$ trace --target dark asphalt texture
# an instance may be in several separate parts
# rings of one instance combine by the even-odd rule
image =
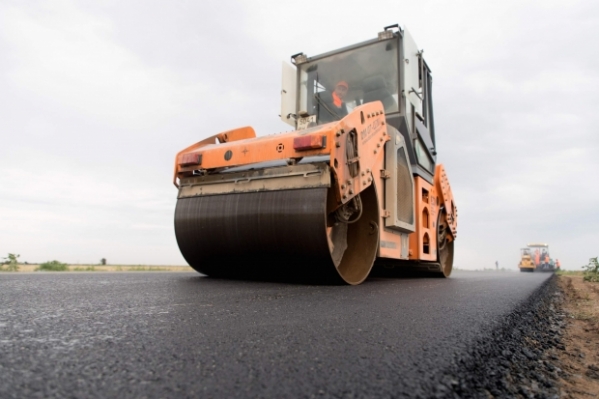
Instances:
[[[175,397],[230,398],[339,397],[348,398],[427,397],[434,383],[459,357],[492,331],[509,315],[547,282],[550,274],[455,272],[450,279],[370,279],[360,286],[320,286],[210,279],[193,273],[38,273],[0,274],[0,398],[170,398]]]

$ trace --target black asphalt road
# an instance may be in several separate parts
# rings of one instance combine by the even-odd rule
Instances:
[[[176,398],[183,397],[246,398],[251,397],[284,398],[317,397],[378,398],[426,395],[427,386],[448,367],[452,358],[464,351],[540,287],[550,274],[457,272],[449,279],[370,279],[360,286],[314,286],[273,283],[216,280],[189,273],[119,273],[0,274],[0,398]]]

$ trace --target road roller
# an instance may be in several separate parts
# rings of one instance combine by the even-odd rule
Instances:
[[[533,258],[534,264],[533,262],[534,271],[549,272],[553,272],[558,268],[554,259],[550,258],[549,249],[549,245],[545,243],[529,243],[528,245],[529,253],[534,256]]]
[[[531,248],[527,247],[525,248],[521,248],[520,252],[521,254],[521,258],[519,263],[518,266],[521,272],[534,272],[535,270],[535,264],[532,257]]]
[[[291,132],[257,136],[252,127],[243,127],[212,135],[182,150],[176,155],[173,182],[178,189],[174,223],[177,242],[183,257],[198,272],[211,277],[245,279],[284,277],[321,283],[360,284],[372,273],[386,274],[412,270],[447,278],[452,271],[457,225],[457,210],[445,167],[437,162],[437,149],[433,111],[431,70],[407,29],[393,25],[384,28],[374,39],[315,56],[299,53],[283,64],[280,119],[293,127]]]

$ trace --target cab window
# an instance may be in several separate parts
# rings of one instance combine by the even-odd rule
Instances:
[[[376,43],[300,65],[299,100],[298,111],[317,116],[317,124],[328,123],[340,119],[357,106],[374,101],[382,101],[386,114],[397,113],[399,109],[397,61],[398,57],[397,42],[390,40]],[[345,82],[347,90],[341,107],[333,94],[339,82]]]

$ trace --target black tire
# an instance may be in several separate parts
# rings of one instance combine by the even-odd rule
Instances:
[[[438,277],[446,278],[450,276],[453,267],[454,253],[454,244],[455,240],[448,241],[446,235],[449,227],[446,221],[446,210],[442,207],[439,212],[437,220],[437,253],[438,261],[441,266],[440,270],[437,274]]]

